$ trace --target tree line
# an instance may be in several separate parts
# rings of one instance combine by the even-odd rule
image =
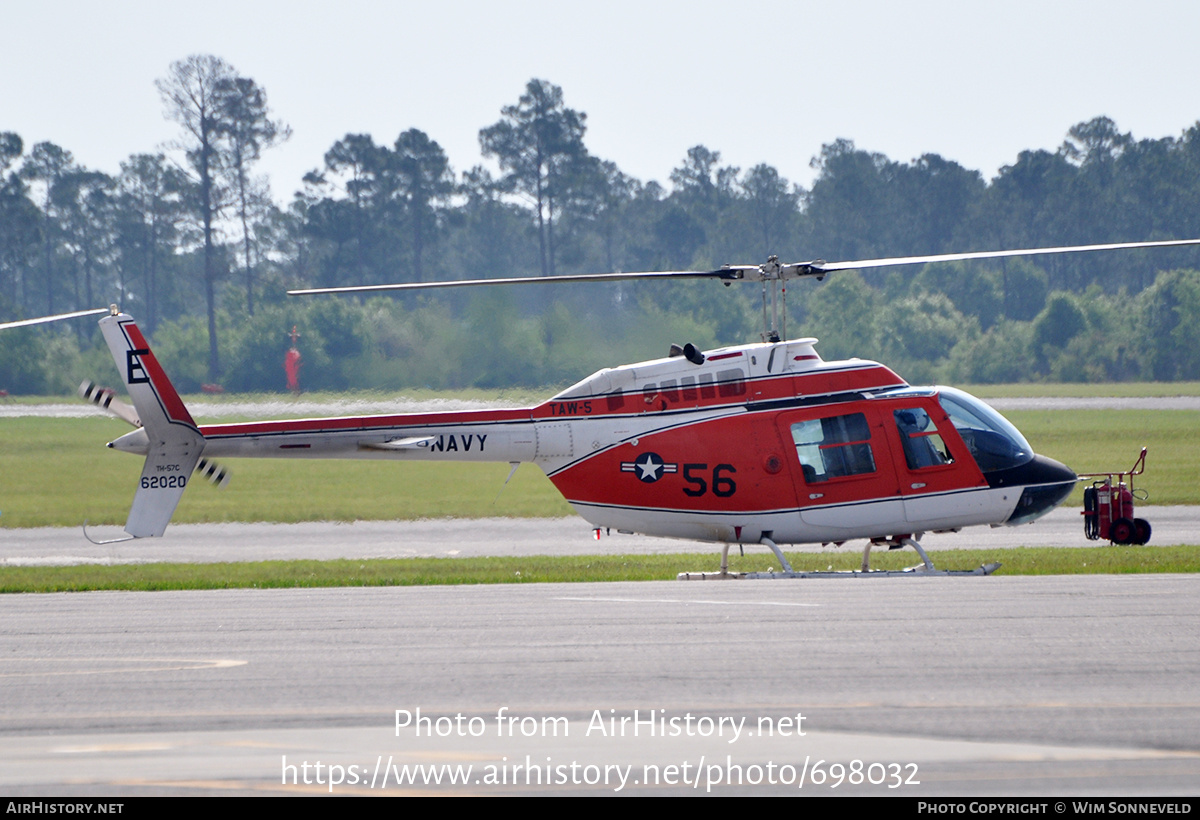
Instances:
[[[670,341],[692,341],[702,346],[753,340],[761,328],[761,295],[750,286],[728,289],[701,282],[527,288],[501,293],[449,293],[397,298],[288,300],[286,288],[631,270],[700,269],[765,260],[852,259],[1200,236],[1200,123],[1176,137],[1136,140],[1104,116],[1070,127],[1058,151],[1024,151],[991,180],[933,153],[902,163],[840,139],[821,148],[810,190],[791,183],[766,163],[742,170],[705,146],[690,147],[665,184],[634,179],[587,149],[587,115],[568,106],[562,88],[536,78],[479,133],[481,161],[458,173],[436,140],[414,126],[383,145],[367,134],[345,134],[299,182],[286,208],[277,205],[255,163],[291,131],[269,108],[265,89],[217,57],[202,55],[175,62],[157,83],[166,116],[179,125],[178,139],[160,152],[131,155],[115,175],[79,166],[67,149],[46,141],[27,147],[18,134],[0,131],[0,316],[16,318],[118,303],[142,323],[187,390],[215,381],[231,389],[278,389],[291,325],[300,328],[306,386],[330,388],[542,384],[578,378],[595,368],[660,355]],[[820,336],[823,355],[877,357],[912,380],[1200,379],[1193,328],[1200,326],[1196,251],[1169,249],[908,268],[862,278],[852,272],[789,288],[790,334]],[[0,337],[0,389],[51,391],[103,360],[87,320],[72,328],[10,331]]]

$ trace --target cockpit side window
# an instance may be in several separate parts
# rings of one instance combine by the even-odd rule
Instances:
[[[791,426],[791,432],[806,483],[820,483],[831,479],[875,472],[876,468],[870,442],[870,430],[863,413],[857,413],[799,422]]]
[[[953,462],[947,447],[928,414],[923,408],[914,407],[894,411],[894,417],[900,436],[902,446],[909,469],[916,470],[948,464]]]

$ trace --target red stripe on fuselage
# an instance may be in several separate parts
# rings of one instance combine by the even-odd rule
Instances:
[[[378,431],[392,428],[437,427],[467,424],[518,422],[529,422],[531,418],[531,409],[513,409],[506,410],[464,411],[427,414],[412,414],[318,418],[206,425],[201,428],[201,433],[207,438],[234,436],[361,431]]]

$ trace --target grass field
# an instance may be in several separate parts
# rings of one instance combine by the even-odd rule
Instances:
[[[111,590],[140,591],[195,589],[396,586],[443,584],[543,583],[672,580],[681,572],[715,571],[720,567],[715,553],[640,556],[602,555],[560,557],[536,556],[477,558],[417,558],[321,561],[285,561],[191,564],[86,565],[58,567],[0,567],[0,593]],[[1200,546],[1170,547],[1105,547],[1074,549],[1034,548],[1008,549],[986,557],[972,550],[940,550],[933,558],[938,569],[973,570],[984,560],[1000,560],[1002,575],[1113,574],[1136,573],[1200,573]],[[854,550],[826,554],[794,553],[787,556],[796,570],[856,570],[862,557]],[[779,566],[772,556],[756,553],[743,556],[730,554],[731,572],[762,572]],[[919,563],[911,550],[872,555],[874,569],[901,569]]]
[[[1052,411],[1011,411],[1004,413],[1025,435],[1036,452],[1057,459],[1080,474],[1126,470],[1131,468],[1142,446],[1148,447],[1146,474],[1134,479],[1135,487],[1146,489],[1150,496],[1144,504],[1200,504],[1200,411],[1154,410],[1056,410]],[[1082,484],[1066,503],[1070,505],[1082,505]]]
[[[197,479],[188,489],[172,521],[179,523],[242,521],[292,522],[412,519],[435,517],[538,517],[571,515],[571,510],[536,466],[522,465],[507,486],[502,485],[510,468],[506,464],[398,463],[376,461],[282,460],[230,460],[234,478],[226,489],[217,489]],[[104,443],[129,429],[121,422],[105,419],[47,419],[24,417],[0,421],[0,525],[5,527],[76,526],[86,520],[94,524],[124,524],[141,469],[141,458],[105,449]]]
[[[1149,397],[1200,396],[1200,382],[1115,382],[1110,383],[1034,383],[979,385],[955,385],[983,399],[1027,397],[1034,398],[1054,397],[1073,398],[1116,397]]]
[[[228,488],[220,491],[198,480],[187,491],[173,520],[178,523],[245,521],[290,522],[413,519],[435,517],[552,517],[572,514],[569,507],[536,466],[523,464],[506,487],[503,483],[509,469],[506,464],[397,463],[376,461],[284,460],[229,460],[234,475]],[[86,520],[94,524],[124,524],[141,464],[139,457],[107,450],[103,444],[129,430],[122,422],[104,417],[73,419],[16,418],[0,420],[0,527],[77,526]],[[1038,452],[1060,460],[1079,472],[1128,469],[1142,445],[1150,447],[1147,473],[1136,481],[1150,493],[1148,504],[1200,504],[1200,411],[1100,410],[1013,411],[1007,414]],[[1081,490],[1067,503],[1078,504]]]
[[[406,388],[401,391],[370,390],[335,392],[322,391],[304,392],[296,396],[286,392],[264,393],[222,393],[218,394],[196,393],[182,395],[183,402],[190,407],[198,404],[211,405],[250,403],[285,403],[294,402],[329,404],[331,415],[338,413],[337,407],[359,401],[378,402],[394,400],[411,401],[443,400],[501,402],[516,406],[532,405],[548,398],[563,389],[566,385],[541,388],[526,388],[522,387],[501,389],[470,388],[435,390],[424,388]],[[16,395],[3,399],[9,405],[37,405],[78,403],[83,401],[72,393],[64,395]],[[128,401],[123,388],[117,391],[122,399]],[[105,378],[116,379],[114,374],[105,374]],[[106,383],[110,388],[116,384]]]

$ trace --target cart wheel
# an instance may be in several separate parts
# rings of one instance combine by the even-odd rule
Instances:
[[[1135,533],[1135,539],[1133,543],[1139,545],[1143,545],[1149,542],[1151,535],[1151,525],[1144,519],[1139,518],[1134,519]]]
[[[1119,518],[1112,522],[1109,529],[1109,540],[1115,544],[1126,545],[1133,543],[1137,533],[1136,527],[1134,522],[1127,518]]]

